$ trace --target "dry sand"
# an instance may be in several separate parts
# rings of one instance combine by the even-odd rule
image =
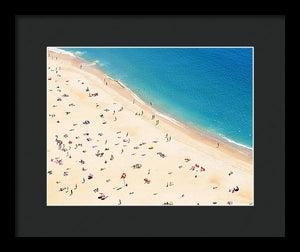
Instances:
[[[216,138],[190,128],[176,121],[171,121],[165,118],[157,111],[137,98],[131,91],[118,82],[110,78],[92,65],[82,67],[83,61],[77,57],[48,50],[47,55],[47,205],[133,205],[137,206],[150,205],[177,205],[215,205],[253,205],[254,201],[253,160],[252,151],[237,147]],[[231,192],[237,185],[240,190]],[[169,142],[165,135],[172,136]],[[124,172],[126,175],[125,179],[120,178]],[[132,167],[140,163],[142,167]],[[104,200],[98,197],[104,195]],[[217,149],[217,141],[220,145]],[[94,175],[89,179],[90,174]]]

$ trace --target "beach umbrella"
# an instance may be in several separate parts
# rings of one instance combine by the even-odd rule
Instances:
[[[125,181],[126,173],[122,173],[121,178],[122,180],[123,178],[124,185],[125,187]]]

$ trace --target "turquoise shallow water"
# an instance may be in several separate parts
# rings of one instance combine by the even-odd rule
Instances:
[[[154,107],[178,120],[195,127],[203,129],[234,142],[252,148],[253,114],[252,108],[253,76],[253,48],[247,48],[91,48],[87,47],[81,48],[64,48],[59,49],[71,52],[88,61],[98,61],[97,66],[110,76],[123,83],[147,103],[151,101]]]

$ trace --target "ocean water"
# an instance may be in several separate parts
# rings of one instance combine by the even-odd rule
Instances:
[[[68,51],[88,61],[97,61],[96,66],[111,77],[123,83],[148,104],[152,101],[153,107],[177,120],[194,127],[200,128],[246,147],[253,148],[253,110],[253,48],[190,48],[115,48],[109,47],[95,48],[91,47],[77,48],[72,47],[68,48],[63,46],[62,50]]]

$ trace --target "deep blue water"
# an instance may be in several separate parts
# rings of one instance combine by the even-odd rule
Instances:
[[[153,107],[178,120],[227,138],[240,144],[252,147],[252,103],[253,81],[252,48],[59,48],[73,53],[79,52],[78,56],[90,61],[98,60],[97,65],[106,73],[113,78],[122,82],[148,104],[151,100]]]

